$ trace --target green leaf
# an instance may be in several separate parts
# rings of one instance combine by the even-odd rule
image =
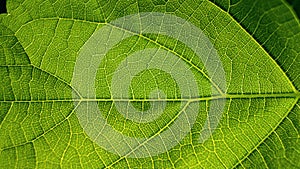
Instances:
[[[300,146],[300,78],[300,25],[296,5],[298,1],[288,2],[281,0],[254,1],[250,0],[235,1],[217,0],[212,1],[174,0],[167,1],[153,0],[108,1],[96,0],[83,1],[71,0],[67,1],[39,0],[8,0],[7,5],[8,14],[0,14],[0,168],[167,168],[300,168]],[[196,49],[184,41],[198,42],[197,37],[182,38],[158,32],[136,32],[134,22],[119,24],[118,19],[139,14],[146,18],[150,12],[167,18],[177,17],[174,29],[180,27],[182,21],[192,25],[203,33],[200,38],[209,40],[202,49],[212,49],[208,55],[200,56]],[[89,44],[93,44],[93,37],[99,37],[96,42],[107,42],[114,44],[105,54],[97,67],[93,68],[98,58],[88,61],[89,53],[106,51],[105,44],[90,51]],[[152,54],[154,63],[146,63],[154,66],[132,75],[127,72],[127,67],[142,65],[147,55],[139,51],[153,51],[159,49],[158,55]],[[129,115],[133,109],[138,112],[154,112],[163,109],[152,121],[138,121]],[[117,98],[112,85],[125,85],[124,79],[131,77],[128,89],[124,90],[128,97]],[[177,129],[180,139],[174,141],[174,146],[168,147],[173,138],[174,126],[180,118],[186,118],[191,124],[182,123]],[[178,72],[188,70],[190,74],[179,75],[188,81],[186,88],[169,72]],[[150,148],[151,142],[169,131],[170,139]],[[97,136],[99,127],[111,126],[109,131],[118,132],[119,136],[105,130],[101,136]],[[94,111],[81,111],[90,105],[96,105],[98,114],[89,115]],[[198,89],[187,98],[182,94],[187,89]],[[94,78],[84,75],[90,71],[97,70]],[[76,66],[82,58],[85,66],[92,65],[91,68]],[[202,60],[215,54],[218,60]],[[89,90],[88,82],[96,83],[93,90]],[[102,137],[113,144],[109,146],[103,144]],[[105,121],[105,126],[96,120],[101,116]],[[139,156],[145,149],[149,152],[149,156]],[[160,150],[162,145],[164,151],[154,155],[150,153]],[[143,142],[127,141],[132,138]],[[181,137],[180,131],[188,130]],[[174,22],[169,19],[160,23]],[[224,78],[218,70],[224,71]],[[120,42],[112,43],[121,38]],[[158,70],[157,65],[163,65]],[[208,63],[215,63],[209,67]],[[212,114],[215,110],[219,114]]]

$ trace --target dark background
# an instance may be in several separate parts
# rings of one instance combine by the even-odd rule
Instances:
[[[0,0],[0,13],[7,13],[6,4],[6,0]]]
[[[300,17],[300,0],[286,0],[291,6],[292,4],[292,6],[296,13],[299,19]]]

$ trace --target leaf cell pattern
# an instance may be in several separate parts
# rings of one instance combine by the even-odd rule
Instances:
[[[290,5],[283,0],[261,1],[244,0],[238,1],[215,0],[211,1],[183,1],[135,0],[125,1],[119,0],[103,1],[99,0],[77,1],[28,0],[20,1],[7,1],[7,14],[0,15],[0,143],[0,168],[188,168],[282,168],[299,168],[300,146],[299,142],[300,106],[299,102],[300,74],[299,19]],[[141,72],[133,76],[129,85],[128,98],[135,100],[131,104],[135,110],[144,111],[151,110],[155,104],[151,103],[151,99],[161,97],[168,101],[164,104],[156,105],[164,107],[164,111],[153,122],[129,119],[121,113],[112,97],[110,86],[116,73],[125,73],[118,68],[131,56],[142,50],[164,50],[175,59],[183,61],[193,75],[198,88],[197,99],[193,104],[198,107],[196,119],[188,133],[181,139],[177,141],[175,146],[160,154],[143,158],[132,158],[108,151],[95,142],[85,130],[78,117],[78,111],[82,105],[82,93],[73,82],[74,68],[85,43],[99,30],[106,28],[113,30],[123,26],[110,24],[119,18],[145,12],[157,12],[182,18],[201,30],[216,50],[224,70],[226,85],[222,87],[218,79],[194,50],[177,38],[156,32],[137,33],[128,31],[132,35],[117,43],[108,51],[97,69],[92,99],[108,124],[115,130],[128,137],[141,139],[151,137],[162,131],[169,122],[173,123],[182,107],[181,102],[184,98],[180,94],[183,90],[173,77],[161,69],[153,68]],[[199,141],[205,127],[205,122],[210,113],[210,108],[219,105],[222,114],[212,135],[203,142]],[[107,37],[113,39],[120,36],[111,32]],[[217,95],[219,86],[225,97]],[[224,98],[224,107],[219,103]]]

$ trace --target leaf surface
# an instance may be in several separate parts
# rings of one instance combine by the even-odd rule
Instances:
[[[8,14],[0,14],[0,82],[0,168],[7,168],[178,168],[231,168],[235,167],[248,168],[278,168],[282,167],[299,168],[300,146],[299,142],[300,104],[299,99],[300,79],[300,33],[299,19],[287,2],[278,0],[258,1],[245,0],[241,1],[227,1],[223,0],[207,1],[178,0],[166,1],[103,1],[99,0],[79,1],[25,0],[25,1],[7,1]],[[141,72],[132,79],[129,92],[133,107],[142,111],[152,109],[148,95],[155,89],[163,90],[167,96],[167,105],[161,116],[150,123],[139,123],[129,120],[118,111],[110,86],[119,65],[132,54],[141,50],[158,48],[167,51],[187,66],[193,74],[199,91],[193,101],[188,100],[187,104],[199,106],[197,119],[191,130],[176,146],[165,152],[158,155],[144,158],[129,158],[135,149],[139,149],[139,144],[125,155],[121,156],[111,152],[97,144],[83,128],[78,116],[81,105],[96,101],[107,122],[115,130],[129,137],[140,138],[151,138],[165,131],[176,121],[183,109],[179,103],[186,100],[178,95],[182,90],[169,74],[157,69],[151,69]],[[219,55],[225,72],[226,88],[222,88],[216,78],[210,76],[202,60],[199,60],[195,51],[177,39],[160,34],[139,34],[126,38],[113,47],[105,56],[98,69],[95,88],[96,99],[86,98],[72,81],[76,61],[85,44],[95,32],[105,27],[117,30],[123,27],[109,24],[120,17],[143,12],[159,12],[180,17],[196,26],[207,36]],[[226,100],[218,126],[209,139],[202,143],[199,138],[209,112],[209,108],[220,103],[220,99]],[[117,34],[102,35],[113,39]],[[129,28],[122,31],[134,34]],[[214,89],[218,94],[211,94]]]

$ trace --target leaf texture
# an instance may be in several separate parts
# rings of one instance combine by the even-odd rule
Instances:
[[[0,140],[0,168],[299,168],[300,146],[300,101],[300,55],[300,26],[296,8],[281,0],[254,1],[250,0],[233,1],[221,0],[208,1],[192,0],[129,0],[113,0],[109,1],[95,0],[82,1],[76,0],[65,1],[43,0],[9,0],[7,4],[8,13],[0,15]],[[141,111],[151,110],[151,91],[158,89],[164,91],[167,103],[162,115],[148,123],[139,123],[127,118],[118,111],[117,103],[123,99],[114,100],[110,86],[114,82],[113,75],[118,71],[118,66],[136,52],[147,49],[162,49],[181,61],[192,72],[199,90],[195,98],[186,100],[180,96],[182,89],[168,73],[157,69],[149,69],[134,76],[130,85],[130,99],[134,108]],[[78,113],[82,105],[96,102],[106,121],[113,129],[126,136],[137,138],[151,138],[167,130],[176,120],[184,109],[180,104],[185,101],[187,105],[198,105],[197,117],[189,133],[175,146],[163,153],[145,158],[132,158],[135,149],[140,149],[138,145],[125,155],[119,155],[107,150],[92,139],[81,122]],[[198,59],[196,52],[181,41],[172,37],[157,33],[136,34],[130,29],[125,29],[121,26],[110,24],[121,17],[144,12],[157,12],[179,17],[198,27],[210,41],[217,52],[225,72],[226,88],[221,87],[214,73],[211,77],[203,61]],[[104,28],[127,32],[134,35],[124,39],[110,49],[99,66],[95,81],[95,98],[88,98],[72,83],[75,64],[85,45],[96,32]],[[226,100],[216,129],[205,142],[198,142],[206,119],[209,115],[209,108],[215,105],[220,105],[220,100]],[[114,39],[119,34],[103,34],[103,37]]]

